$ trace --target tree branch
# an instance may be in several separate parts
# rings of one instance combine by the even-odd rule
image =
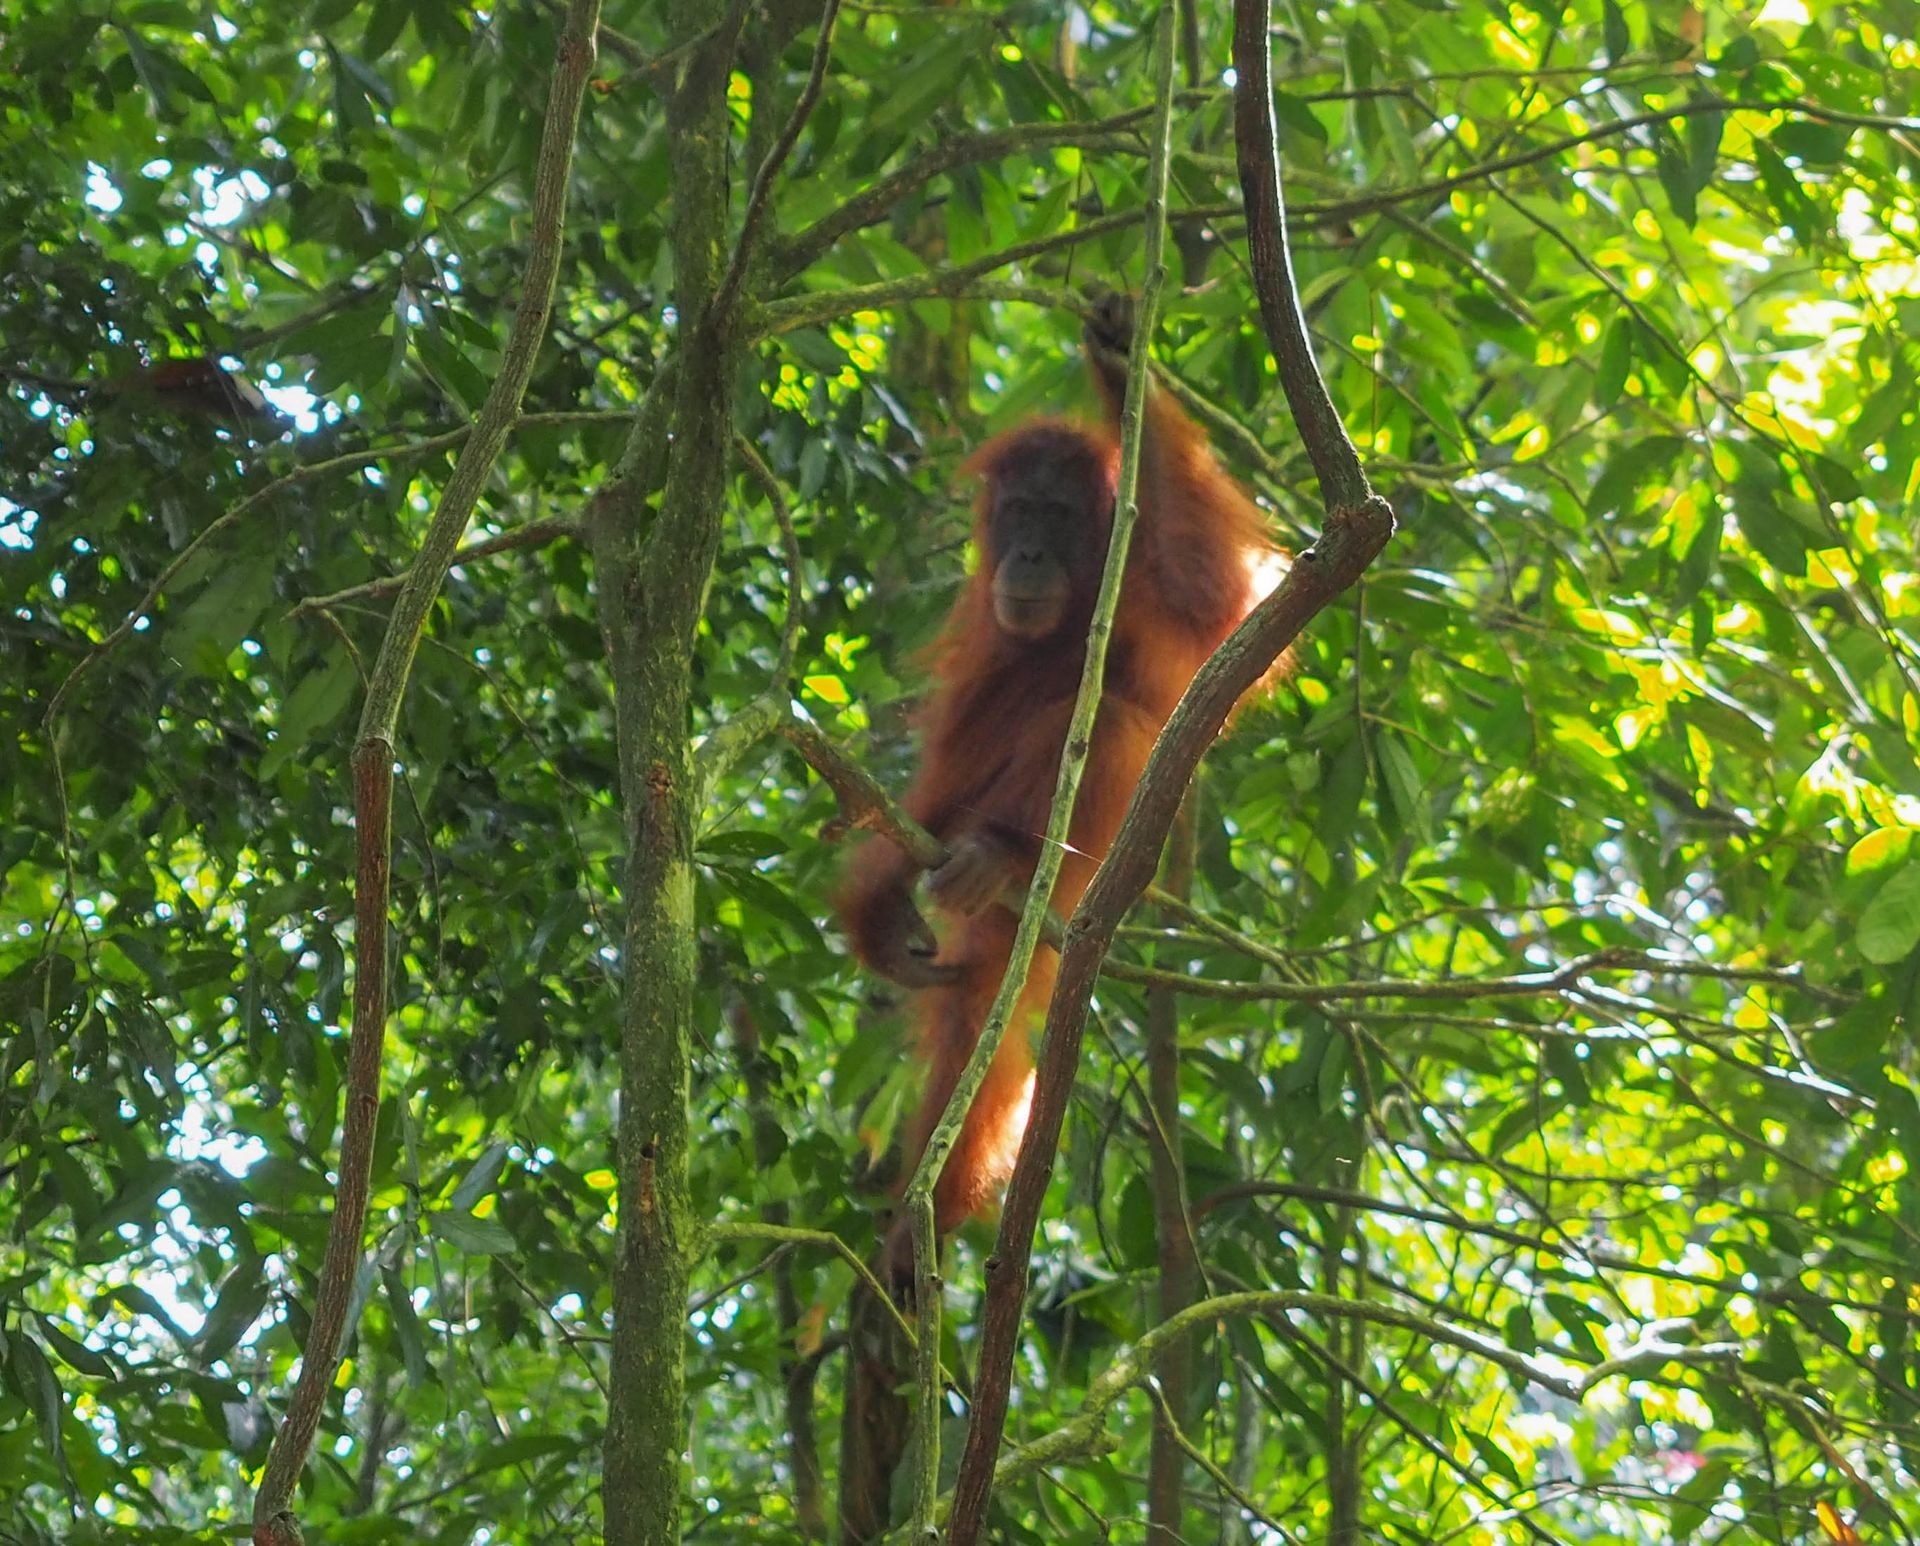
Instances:
[[[1235,0],[1233,53],[1236,76],[1234,103],[1236,159],[1247,219],[1251,268],[1262,317],[1288,405],[1311,461],[1329,512],[1361,509],[1373,494],[1315,362],[1293,275],[1274,111],[1269,46],[1270,0]]]
[[[1146,997],[1147,1123],[1149,1130],[1157,1262],[1156,1307],[1162,1320],[1180,1311],[1200,1296],[1205,1278],[1189,1202],[1183,1152],[1180,1100],[1180,984],[1171,981],[1150,989]],[[1183,1431],[1192,1408],[1194,1339],[1181,1338],[1168,1345],[1151,1384],[1158,1406],[1148,1457],[1148,1546],[1173,1546],[1185,1539],[1186,1459],[1197,1455]],[[1181,807],[1161,870],[1166,891],[1184,898],[1191,888],[1195,868],[1198,784]]]
[[[1404,1331],[1425,1343],[1458,1348],[1564,1400],[1579,1403],[1603,1382],[1619,1376],[1645,1373],[1671,1363],[1700,1364],[1734,1359],[1746,1350],[1740,1343],[1689,1344],[1669,1340],[1691,1322],[1667,1321],[1648,1323],[1637,1340],[1619,1354],[1573,1375],[1561,1364],[1523,1355],[1490,1336],[1393,1306],[1308,1291],[1266,1290],[1226,1294],[1202,1300],[1157,1325],[1116,1356],[1092,1382],[1078,1412],[1060,1428],[1010,1453],[996,1468],[994,1486],[1006,1486],[1069,1455],[1099,1450],[1103,1418],[1134,1387],[1147,1385],[1166,1345],[1204,1324],[1228,1319],[1256,1318],[1278,1322],[1298,1312],[1329,1321],[1360,1321]],[[963,1498],[956,1487],[947,1540],[961,1540]]]
[[[792,277],[814,264],[843,236],[887,218],[903,199],[939,176],[956,169],[1039,149],[1068,147],[1104,150],[1141,148],[1138,138],[1130,139],[1122,132],[1151,116],[1152,108],[1140,108],[1089,123],[1035,123],[994,131],[963,134],[945,138],[913,160],[874,183],[796,235],[773,246],[772,266],[783,277]]]
[[[899,1330],[912,1342],[913,1328],[900,1313],[866,1262],[842,1240],[831,1232],[762,1222],[731,1221],[710,1225],[704,1236],[706,1246],[738,1240],[755,1240],[784,1245],[809,1245],[827,1250],[846,1263],[874,1296],[888,1305]]]
[[[1386,998],[1426,1001],[1460,1001],[1484,998],[1550,996],[1574,989],[1586,976],[1599,971],[1636,971],[1682,977],[1760,981],[1802,987],[1802,974],[1795,968],[1744,968],[1737,979],[1718,963],[1696,962],[1623,947],[1612,947],[1581,956],[1549,970],[1503,976],[1447,978],[1430,981],[1401,978],[1362,979],[1327,983],[1238,981],[1196,977],[1183,972],[1112,961],[1105,963],[1105,975],[1151,988],[1169,987],[1201,997],[1241,1001],[1327,1003]]]
[[[568,518],[555,517],[536,521],[456,549],[449,562],[449,569],[505,552],[545,546],[563,540],[580,538],[585,534],[581,522]],[[288,617],[296,619],[347,603],[382,598],[396,593],[405,585],[408,575],[396,574],[323,595],[305,598],[289,610]]]
[[[1432,200],[1507,172],[1554,159],[1570,151],[1674,120],[1714,113],[1744,112],[1797,114],[1821,121],[1894,132],[1920,130],[1920,120],[1840,113],[1801,101],[1773,102],[1738,99],[1702,98],[1600,124],[1584,132],[1508,154],[1423,183],[1380,189],[1349,199],[1299,205],[1299,216],[1317,222],[1348,219],[1382,210],[1388,205]]]
[[[967,298],[1030,303],[1054,307],[1085,316],[1088,302],[1069,289],[985,280],[986,274],[1058,248],[1078,244],[1139,223],[1139,211],[1127,211],[1100,217],[1005,248],[965,264],[947,266],[892,280],[806,294],[766,304],[750,320],[750,338],[765,338],[865,310],[879,310],[916,300],[940,298]]]
[[[756,173],[730,262],[712,301],[715,316],[729,316],[737,302],[771,196],[772,186],[819,99],[831,54],[833,33],[842,0],[826,0],[808,78],[783,129]]]
[[[298,1382],[270,1451],[254,1503],[253,1535],[256,1546],[294,1546],[302,1536],[290,1504],[335,1378],[352,1290],[362,1253],[385,1030],[390,817],[395,725],[427,615],[467,523],[516,419],[547,327],[561,254],[571,165],[583,97],[594,60],[599,0],[572,0],[557,48],[534,182],[530,246],[522,294],[499,370],[467,440],[391,617],[373,670],[353,754],[358,860],[355,893],[355,989],[337,1189]]]
[[[1071,819],[1090,747],[1133,529],[1139,516],[1137,493],[1148,395],[1151,343],[1166,275],[1163,261],[1176,51],[1173,15],[1163,10],[1154,49],[1157,112],[1147,194],[1143,289],[1135,317],[1121,427],[1121,453],[1108,551],[1090,622],[1080,683],[1065,738],[1044,837],[1002,981],[944,1111],[927,1140],[903,1201],[910,1217],[922,1222],[915,1239],[917,1275],[930,1282],[934,1271],[933,1188],[959,1135],[961,1125],[1009,1028],[1048,914],[1050,901],[1068,843]],[[930,1524],[932,1501],[929,1496],[915,1514]],[[922,1411],[923,1423],[937,1421],[937,1411]]]

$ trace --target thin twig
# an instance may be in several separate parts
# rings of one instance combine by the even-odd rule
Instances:
[[[793,667],[804,617],[802,557],[792,510],[778,480],[752,443],[743,435],[736,435],[734,449],[767,496],[780,531],[787,561],[787,600],[779,658],[775,674],[775,690],[783,690]]]
[[[758,1240],[784,1245],[811,1245],[828,1250],[845,1262],[873,1295],[888,1306],[898,1329],[912,1342],[915,1330],[901,1313],[866,1262],[842,1240],[831,1232],[760,1222],[731,1221],[711,1225],[704,1234],[708,1246],[735,1240]]]
[[[841,0],[826,0],[808,79],[783,129],[756,173],[728,268],[710,303],[715,316],[730,316],[739,296],[770,201],[773,185],[819,99],[832,49],[832,40]]]
[[[1152,108],[1143,107],[1089,123],[1029,123],[999,130],[948,136],[909,162],[865,188],[830,213],[775,247],[773,263],[783,277],[797,274],[822,257],[843,236],[887,218],[905,198],[939,176],[962,167],[1003,160],[1009,156],[1049,148],[1110,149],[1123,145],[1142,150],[1145,142],[1124,133],[1152,115]]]
[[[461,547],[452,555],[449,567],[456,567],[505,552],[546,546],[559,541],[584,537],[582,523],[569,518],[556,517],[534,521],[508,531]],[[295,619],[345,603],[379,599],[395,594],[404,586],[408,575],[401,573],[366,582],[325,595],[305,598],[288,611],[288,617]]]

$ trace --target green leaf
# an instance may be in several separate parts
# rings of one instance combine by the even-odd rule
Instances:
[[[436,382],[448,392],[463,409],[473,411],[486,398],[490,384],[489,377],[477,367],[440,330],[414,330],[413,339],[418,355]]]
[[[226,563],[202,591],[178,616],[169,618],[168,645],[182,657],[191,657],[207,647],[217,665],[246,637],[274,598],[274,564],[270,558],[262,557]]]
[[[282,703],[272,743],[260,761],[260,778],[270,780],[297,754],[305,751],[314,734],[337,718],[349,705],[359,680],[351,660],[343,657],[304,675]]]
[[[1721,110],[1693,112],[1686,120],[1686,137],[1689,179],[1697,193],[1711,185],[1717,166],[1719,149],[1723,135],[1726,115]]]
[[[1587,501],[1587,512],[1596,519],[1631,509],[1638,491],[1658,474],[1673,467],[1677,458],[1688,449],[1687,443],[1674,436],[1655,435],[1646,437],[1623,447],[1610,457],[1595,480]]]
[[[348,68],[340,51],[330,42],[324,45],[331,63],[330,76],[336,136],[344,148],[354,131],[372,129],[378,122],[365,92],[356,84],[353,72]]]
[[[723,832],[705,834],[698,842],[699,851],[703,856],[718,857],[736,861],[756,861],[776,856],[790,851],[792,844],[788,838],[777,831],[751,828],[731,828]]]
[[[486,1444],[476,1452],[471,1468],[475,1474],[486,1474],[524,1465],[531,1461],[552,1456],[584,1453],[588,1446],[581,1438],[553,1434],[521,1433]]]
[[[1738,491],[1735,511],[1740,531],[1767,561],[1784,574],[1804,578],[1807,573],[1808,536],[1801,524],[1790,518],[1776,498],[1755,486]]]
[[[270,1286],[264,1263],[257,1257],[243,1256],[228,1273],[198,1338],[198,1353],[209,1363],[225,1356],[253,1324],[267,1302]]]
[[[1326,145],[1329,141],[1328,131],[1309,103],[1284,91],[1276,91],[1274,99],[1276,125],[1284,151],[1289,133],[1301,135],[1319,145]]]
[[[951,94],[978,58],[972,47],[958,46],[950,39],[944,39],[904,66],[888,82],[881,106],[867,118],[865,127],[870,135],[884,135],[924,120],[938,104]]]
[[[1712,1506],[1720,1497],[1733,1474],[1732,1468],[1726,1461],[1715,1459],[1707,1462],[1675,1492],[1669,1511],[1671,1539],[1677,1546],[1683,1546],[1710,1517]]]
[[[1697,497],[1698,526],[1680,555],[1680,586],[1682,594],[1696,595],[1707,585],[1718,561],[1724,536],[1725,512],[1721,501],[1709,493]],[[1710,609],[1706,621],[1711,625],[1712,617]]]
[[[1657,176],[1675,216],[1690,230],[1698,223],[1697,186],[1694,182],[1690,160],[1671,129],[1663,124],[1655,132],[1655,155]]]
[[[328,42],[329,56],[337,68],[342,69],[364,96],[384,113],[391,113],[394,100],[392,91],[378,73],[352,54]]]
[[[1616,65],[1630,53],[1632,46],[1631,36],[1624,13],[1617,0],[1603,0],[1603,38],[1608,64]]]
[[[1869,962],[1885,965],[1902,960],[1920,943],[1920,864],[1910,861],[1889,878],[1863,910],[1855,939],[1861,954]]]
[[[1382,732],[1376,738],[1376,750],[1381,762],[1385,782],[1395,810],[1412,835],[1424,844],[1432,838],[1432,812],[1424,791],[1424,780],[1400,738],[1389,732]]]
[[[426,1214],[426,1221],[430,1232],[461,1250],[473,1255],[492,1255],[507,1254],[517,1249],[517,1243],[506,1227],[496,1218],[477,1218],[469,1214],[438,1210]]]
[[[481,1200],[492,1192],[509,1158],[511,1145],[496,1141],[487,1148],[455,1189],[450,1199],[450,1207],[458,1212],[471,1213]]]
[[[1604,1357],[1603,1348],[1592,1327],[1607,1325],[1606,1317],[1580,1300],[1559,1292],[1548,1292],[1542,1295],[1542,1303],[1557,1324],[1566,1332],[1575,1354],[1589,1360],[1598,1361]]]
[[[395,3],[385,3],[375,5],[362,41],[360,55],[367,60],[376,60],[385,55],[398,39],[410,16],[412,7]]]
[[[406,1285],[397,1268],[389,1266],[382,1269],[381,1278],[395,1335],[400,1344],[409,1384],[416,1388],[424,1387],[431,1376],[419,1322]]]
[[[1615,317],[1608,326],[1604,335],[1600,361],[1596,372],[1592,401],[1594,407],[1603,412],[1611,408],[1621,396],[1632,363],[1633,351],[1633,325],[1631,319],[1623,315]]]
[[[1759,172],[1773,212],[1780,225],[1789,229],[1804,247],[1826,224],[1818,208],[1803,186],[1796,172],[1767,143],[1756,141],[1750,146],[1750,153]]]
[[[1114,1242],[1122,1265],[1137,1270],[1151,1269],[1157,1260],[1157,1233],[1155,1209],[1150,1185],[1144,1172],[1136,1172],[1128,1180],[1122,1191],[1114,1224]]]
[[[155,116],[166,122],[177,122],[185,113],[184,97],[212,105],[216,100],[205,82],[171,53],[131,26],[123,26],[118,29],[127,46],[129,60],[137,78],[148,94]]]
[[[1848,146],[1856,130],[1850,125],[1807,119],[1794,119],[1775,129],[1768,138],[1769,147],[1783,157],[1797,160],[1810,167],[1836,166],[1845,160]]]
[[[1513,1461],[1503,1448],[1486,1435],[1469,1428],[1462,1430],[1469,1444],[1487,1467],[1515,1487],[1523,1485],[1521,1476]]]
[[[42,1315],[35,1318],[41,1334],[63,1362],[80,1373],[95,1377],[114,1378],[117,1374],[114,1364],[105,1356],[88,1348],[61,1329],[49,1316]]]
[[[78,1495],[64,1445],[64,1400],[55,1370],[36,1340],[21,1328],[8,1341],[9,1357],[5,1367],[17,1394],[32,1411],[44,1445],[52,1455],[70,1496]]]

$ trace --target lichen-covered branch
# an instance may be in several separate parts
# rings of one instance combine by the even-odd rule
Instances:
[[[583,97],[594,60],[599,0],[571,0],[559,42],[534,180],[532,226],[521,300],[496,377],[449,480],[419,555],[400,592],[371,675],[353,755],[358,862],[355,893],[355,984],[336,1195],[298,1382],[268,1457],[253,1508],[255,1546],[290,1546],[301,1534],[289,1507],[336,1374],[352,1290],[362,1254],[385,1031],[390,820],[395,725],[428,613],[473,510],[511,431],[547,329],[562,248],[570,171]]]
[[[694,39],[669,98],[667,120],[673,190],[669,221],[677,334],[671,382],[655,379],[613,477],[590,507],[599,615],[613,676],[623,837],[618,1149],[619,1216],[613,1275],[614,1338],[602,1477],[604,1530],[608,1546],[668,1546],[679,1539],[685,1443],[685,1310],[690,1272],[700,1233],[689,1181],[689,1114],[696,954],[693,844],[699,790],[687,733],[695,639],[719,547],[733,425],[733,386],[740,353],[737,304],[720,299],[728,220],[729,81],[747,6],[736,3],[716,32],[708,0],[673,0],[670,15],[675,41]],[[657,481],[658,509],[641,518]]]

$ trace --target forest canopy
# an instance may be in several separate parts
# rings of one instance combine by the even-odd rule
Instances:
[[[1920,1527],[1920,594],[1920,4],[1345,1],[881,4],[847,0],[11,0],[0,35],[0,1542],[635,1542],[943,1538],[1005,1542],[1914,1542]],[[1225,728],[1164,736],[1090,903],[1038,948],[1063,947],[1029,1145],[1005,1212],[966,1223],[908,1294],[875,1278],[922,1081],[907,994],[856,962],[834,908],[856,827],[936,868],[941,842],[899,824],[943,621],[980,563],[968,456],[1036,416],[1099,422],[1083,336],[1113,290],[1139,298],[1129,399],[1178,405],[1296,563],[1251,627],[1295,666]],[[861,1377],[885,1394],[886,1465],[850,1409]],[[1332,421],[1286,349],[1303,320]],[[1119,511],[1142,446],[1125,430]],[[980,725],[983,763],[1017,726]]]

